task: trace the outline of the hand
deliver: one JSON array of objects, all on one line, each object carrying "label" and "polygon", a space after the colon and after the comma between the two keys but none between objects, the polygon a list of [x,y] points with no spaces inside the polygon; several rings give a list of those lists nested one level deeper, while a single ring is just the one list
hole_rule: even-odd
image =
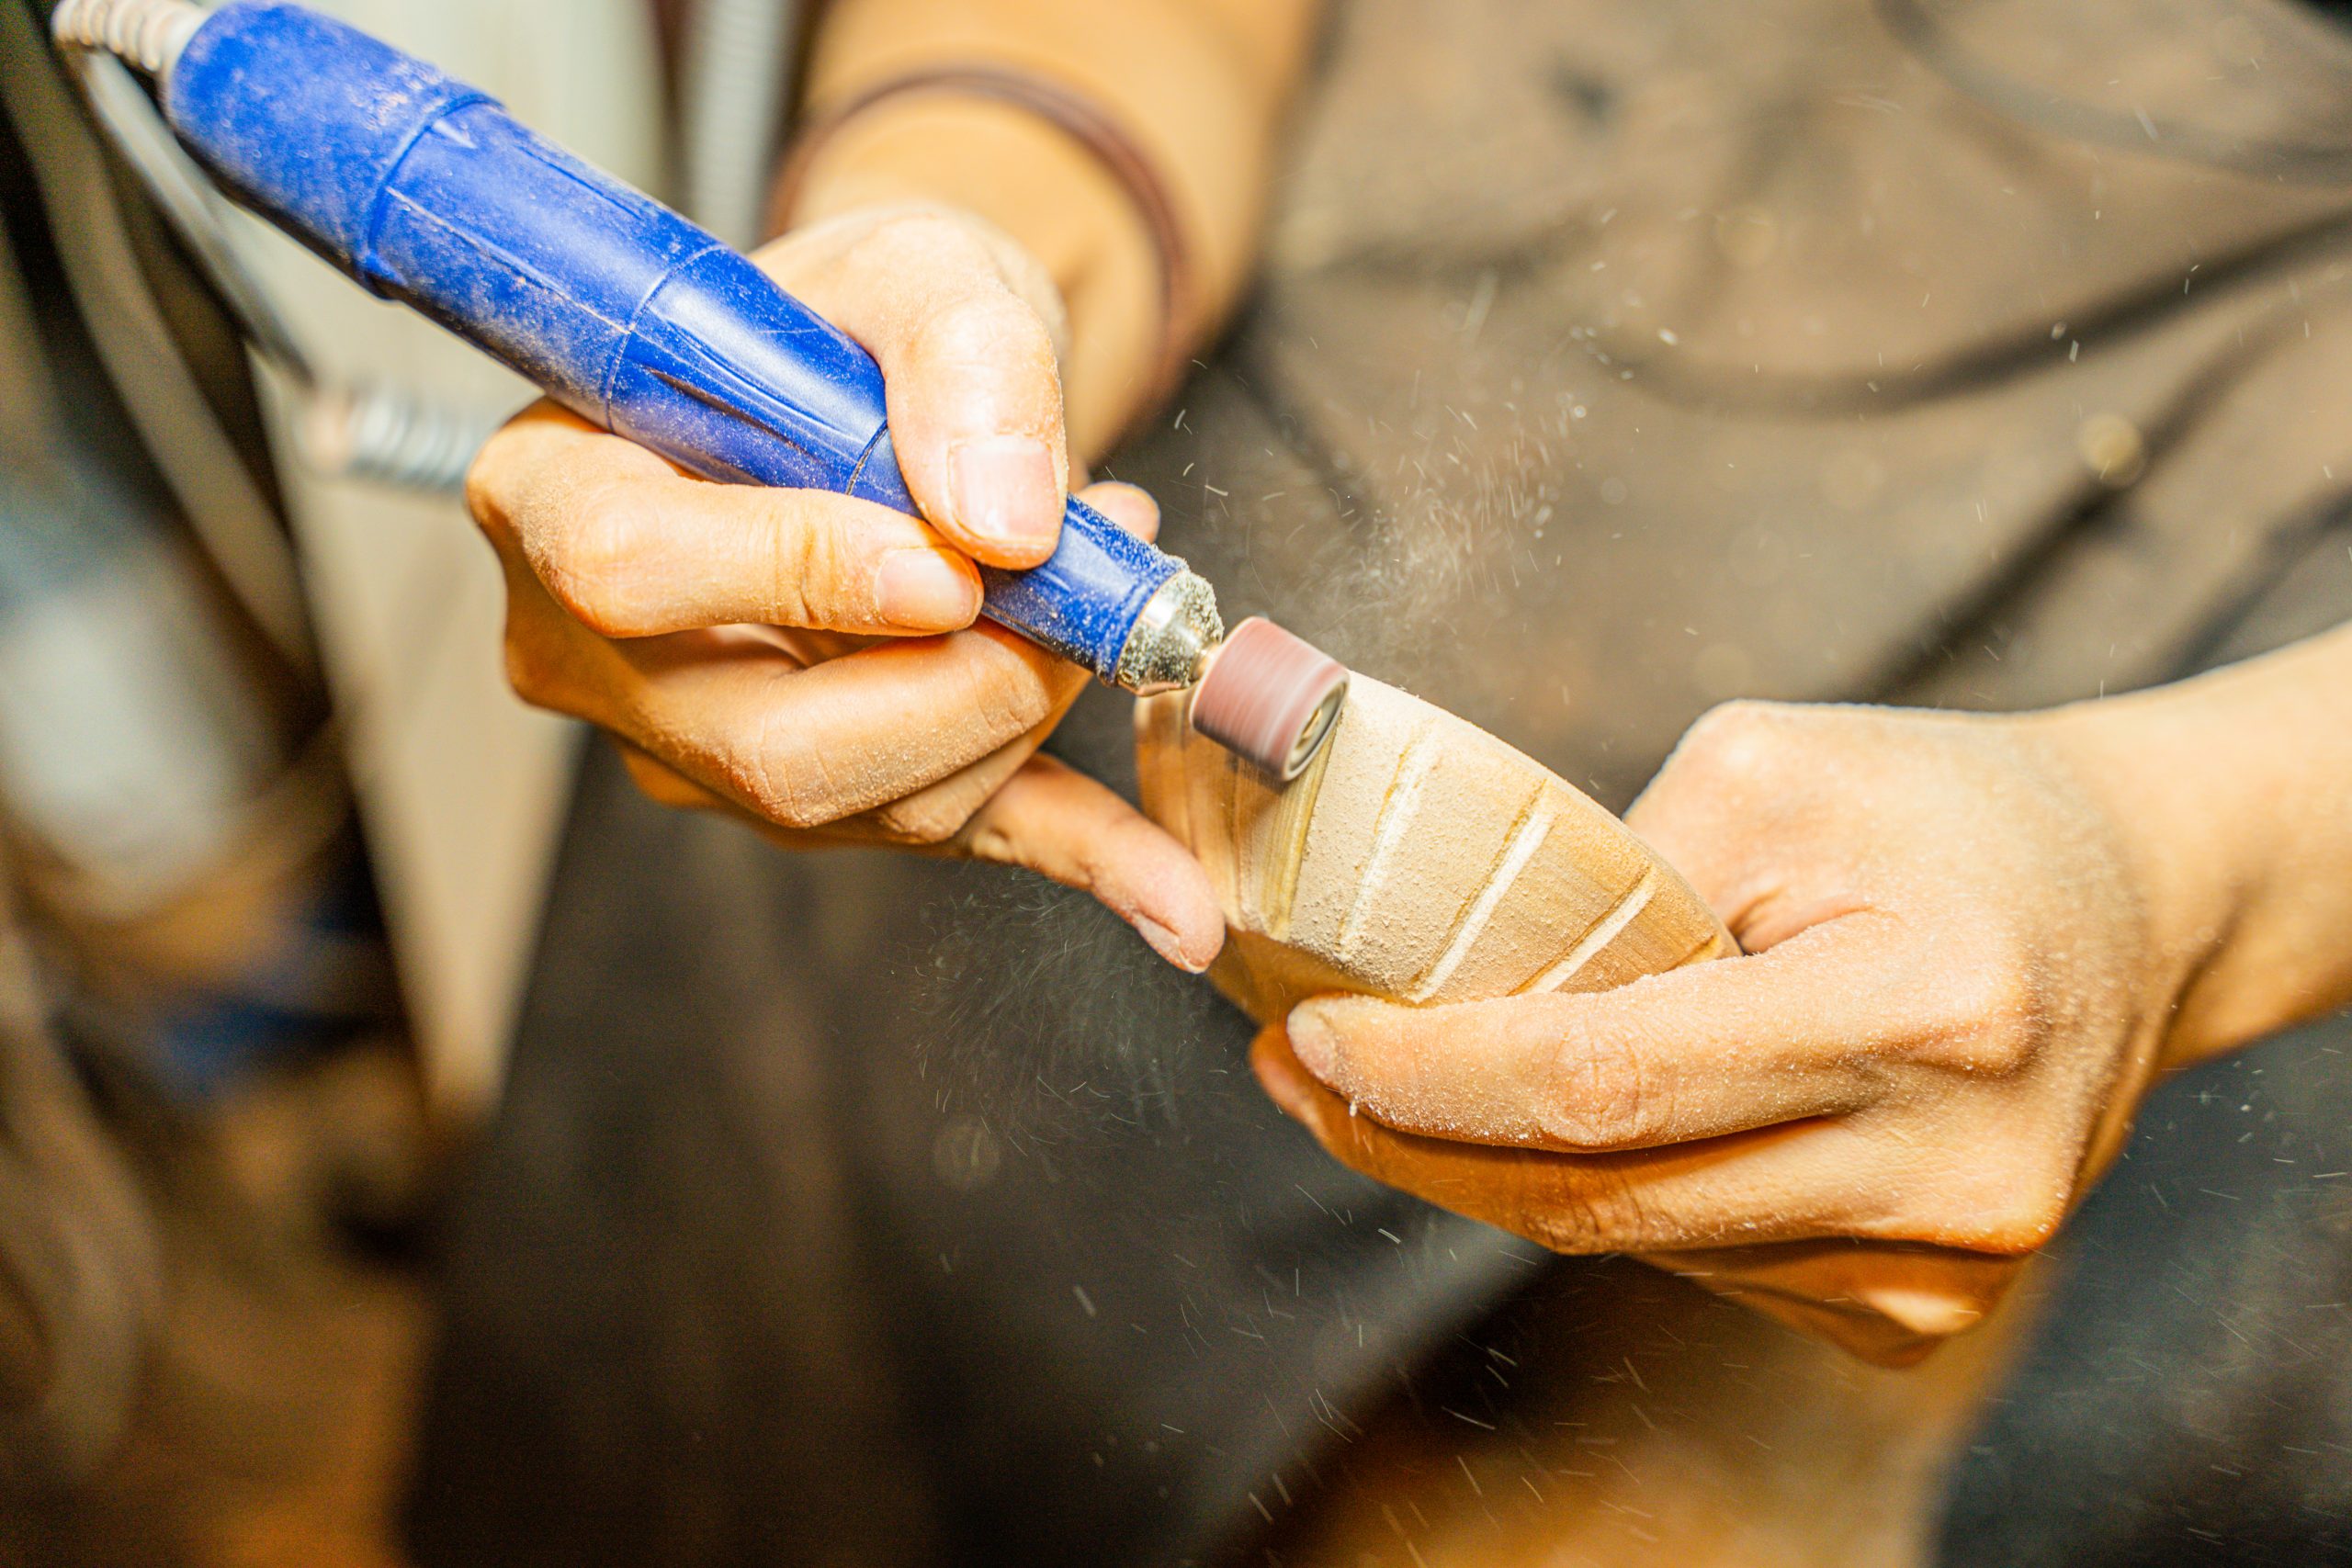
[{"label": "hand", "polygon": [[2081,721],[1736,704],[1698,724],[1627,818],[1722,913],[1749,955],[1704,964],[1594,995],[1544,995],[1420,1010],[1355,998],[1310,1000],[1259,1038],[1253,1062],[1267,1089],[1339,1158],[1369,1175],[1565,1253],[1634,1252],[1875,1360],[1900,1365],[1980,1318],[2116,1153],[2157,1066],[2198,952],[2152,909],[2147,861],[2072,747]]},{"label": "hand", "polygon": [[[512,683],[527,702],[586,719],[614,733],[639,785],[659,800],[741,814],[786,845],[884,842],[1020,864],[1095,895],[1175,964],[1197,971],[1218,951],[1223,926],[1205,874],[1181,846],[1106,788],[1035,752],[1089,677],[978,615],[980,563],[1034,566],[1054,550],[1069,475],[1054,336],[1061,313],[1050,281],[1008,238],[944,207],[901,207],[846,215],[787,236],[754,257],[789,290],[862,344],[883,367],[896,450],[926,522],[839,494],[709,484],[547,403],[523,413],[484,448],[469,479],[469,505],[501,558],[509,592],[505,653]],[[1112,520],[1149,537],[1159,518],[1148,496],[1121,485],[1084,492]]]}]

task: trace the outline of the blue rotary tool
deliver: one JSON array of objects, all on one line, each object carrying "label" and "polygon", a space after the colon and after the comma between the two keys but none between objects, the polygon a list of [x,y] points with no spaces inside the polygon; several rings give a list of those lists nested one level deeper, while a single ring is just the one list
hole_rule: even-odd
[{"label": "blue rotary tool", "polygon": [[[672,210],[526,129],[486,95],[335,19],[280,0],[240,0],[209,12],[185,0],[62,0],[52,23],[62,46],[112,52],[151,75],[172,132],[223,187],[376,294],[409,304],[523,375],[577,414],[714,480],[834,491],[916,513],[893,450],[880,369],[861,347],[777,287],[747,259]],[[1026,571],[983,568],[984,615],[1136,694],[1192,687],[1194,726],[1280,779],[1296,775],[1329,732],[1344,695],[1346,671],[1317,649],[1261,619],[1225,634],[1207,582],[1072,498],[1054,556]]]}]

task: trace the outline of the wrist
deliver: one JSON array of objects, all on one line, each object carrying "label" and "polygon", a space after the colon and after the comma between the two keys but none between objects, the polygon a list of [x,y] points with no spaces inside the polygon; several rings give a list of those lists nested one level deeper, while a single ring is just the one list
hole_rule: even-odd
[{"label": "wrist", "polygon": [[975,214],[1013,239],[1045,268],[1063,299],[1069,329],[1061,369],[1072,457],[1083,465],[1099,455],[1136,414],[1153,386],[1165,333],[1158,244],[1125,188],[1095,154],[1060,127],[1017,104],[940,91],[879,102],[832,127],[797,169],[779,223],[794,227],[855,209],[917,201],[947,205]]},{"label": "wrist", "polygon": [[2270,657],[2129,697],[2065,707],[2026,719],[2111,823],[2143,895],[2151,955],[2174,989],[2163,1065],[2176,1067],[2246,1043],[2346,999],[2352,966],[2352,637],[2341,632]]},{"label": "wrist", "polygon": [[2264,854],[2258,826],[2215,806],[2222,782],[2208,775],[2193,739],[2202,716],[2171,690],[2058,709],[2023,720],[2068,778],[2092,801],[2125,867],[2142,925],[2140,936],[2154,996],[2144,998],[2157,1016],[2170,1016],[2157,1059],[2165,1068],[2179,1066],[2214,1050],[2186,1003],[2206,982],[2236,924],[2245,897],[2245,867]]}]

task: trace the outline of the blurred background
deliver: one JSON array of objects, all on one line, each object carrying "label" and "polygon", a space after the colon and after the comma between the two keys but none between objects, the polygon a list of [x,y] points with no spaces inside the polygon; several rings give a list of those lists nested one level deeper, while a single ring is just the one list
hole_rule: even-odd
[{"label": "blurred background", "polygon": [[[371,300],[273,230],[200,196],[192,215],[213,252],[174,226],[151,176],[169,143],[126,73],[93,84],[113,115],[94,114],[46,42],[47,6],[10,0],[0,14],[0,1558],[48,1563],[384,1563],[430,1314],[424,1241],[450,1160],[494,1096],[574,751],[568,727],[514,700],[495,656],[503,592],[457,492],[471,448],[529,389],[421,321]],[[658,13],[632,0],[522,0],[485,6],[364,0],[331,8],[489,85],[527,119],[646,186],[669,186]]]}]

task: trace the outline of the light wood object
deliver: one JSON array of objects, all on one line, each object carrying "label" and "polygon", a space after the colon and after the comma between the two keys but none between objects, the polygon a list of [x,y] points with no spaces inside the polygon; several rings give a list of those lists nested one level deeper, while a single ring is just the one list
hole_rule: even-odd
[{"label": "light wood object", "polygon": [[1734,940],[1684,880],[1595,801],[1485,731],[1400,690],[1357,674],[1334,733],[1306,773],[1278,787],[1190,728],[1182,692],[1149,698],[1136,706],[1140,795],[1145,812],[1189,846],[1212,875],[1230,931],[1212,976],[1226,992],[1261,1021],[1281,1017],[1307,996],[1344,990],[1422,1004],[1551,990],[1595,990],[1736,950]]},{"label": "light wood object", "polygon": [[[1721,1298],[1622,1269],[1557,1296],[1523,1332],[1507,1384],[1510,1419],[1498,1430],[1467,1427],[1403,1399],[1367,1417],[1355,1439],[1319,1460],[1321,1482],[1280,1516],[1268,1557],[1313,1568],[1481,1568],[1577,1562],[1595,1568],[1794,1568],[1823,1563],[1914,1568],[1929,1561],[1936,1503],[1952,1455],[2018,1340],[2019,1307],[1910,1372],[1871,1368]],[[1231,933],[1212,976],[1255,1018],[1270,1022],[1306,996],[1340,989],[1428,1004],[1550,989],[1593,990],[1736,950],[1733,938],[1681,877],[1593,800],[1484,731],[1390,686],[1356,675],[1336,731],[1306,774],[1279,789],[1190,729],[1182,693],[1148,699],[1136,710],[1140,792],[1145,811],[1193,850],[1213,877]]]}]

